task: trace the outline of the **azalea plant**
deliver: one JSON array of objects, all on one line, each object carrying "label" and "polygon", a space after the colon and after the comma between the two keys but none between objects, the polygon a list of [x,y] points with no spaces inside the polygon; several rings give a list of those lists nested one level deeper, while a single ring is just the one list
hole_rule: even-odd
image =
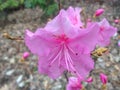
[{"label": "azalea plant", "polygon": [[[83,87],[82,82],[86,82],[90,83],[94,80],[93,79],[92,77],[88,78],[90,73],[90,71],[94,69],[94,63],[95,63],[92,57],[91,52],[97,48],[98,47],[104,47],[109,45],[110,43],[110,38],[116,33],[117,29],[109,24],[109,22],[104,18],[103,20],[99,21],[95,21],[95,18],[99,17],[104,11],[104,9],[100,9],[96,10],[95,14],[93,14],[93,21],[91,17],[91,19],[86,18],[85,21],[81,21],[81,17],[80,13],[84,12],[83,11],[82,8],[76,7],[77,8],[69,7],[67,10],[61,9],[58,15],[47,23],[45,26],[46,27],[38,28],[34,33],[29,30],[26,30],[25,35],[25,43],[26,45],[32,53],[37,55],[39,59],[38,62],[38,71],[42,74],[46,75],[53,79],[57,79],[59,77],[65,72],[69,73],[70,75],[69,74],[70,77],[67,76],[68,80],[68,84],[66,86],[66,90],[85,90],[84,85]],[[107,82],[107,76],[103,74],[100,74],[100,78],[104,85],[102,86],[105,86]],[[106,88],[103,89],[106,90]]]}]

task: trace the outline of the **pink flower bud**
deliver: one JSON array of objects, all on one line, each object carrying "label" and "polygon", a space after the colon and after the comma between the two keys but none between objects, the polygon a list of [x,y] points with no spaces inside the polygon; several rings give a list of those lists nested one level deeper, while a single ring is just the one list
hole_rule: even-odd
[{"label": "pink flower bud", "polygon": [[118,46],[120,47],[120,39],[118,42]]},{"label": "pink flower bud", "polygon": [[89,18],[88,17],[87,22],[91,22],[93,21]]},{"label": "pink flower bud", "polygon": [[100,79],[103,84],[106,84],[107,82],[107,76],[105,74],[101,73],[100,74]]},{"label": "pink flower bud", "polygon": [[93,82],[93,78],[91,77],[89,77],[86,82],[91,83]]},{"label": "pink flower bud", "polygon": [[96,10],[94,15],[96,16],[100,16],[102,13],[103,15],[104,9],[101,8],[101,9]]},{"label": "pink flower bud", "polygon": [[28,58],[30,54],[28,53],[30,52],[24,52],[23,54],[23,58],[26,59]]},{"label": "pink flower bud", "polygon": [[119,20],[117,19],[113,21],[117,24],[119,23]]}]

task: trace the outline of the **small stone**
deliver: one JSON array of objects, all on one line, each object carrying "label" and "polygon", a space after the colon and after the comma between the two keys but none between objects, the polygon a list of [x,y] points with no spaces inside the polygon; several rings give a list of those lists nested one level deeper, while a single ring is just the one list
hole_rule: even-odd
[{"label": "small stone", "polygon": [[120,68],[116,65],[114,66],[116,70],[120,70]]},{"label": "small stone", "polygon": [[113,54],[117,54],[118,52],[116,48],[112,50],[111,53]]},{"label": "small stone", "polygon": [[33,76],[31,74],[30,76],[30,80],[33,80]]},{"label": "small stone", "polygon": [[103,63],[99,63],[99,65],[101,68],[105,68],[105,63],[101,62]]},{"label": "small stone", "polygon": [[120,62],[120,57],[118,56],[116,56],[115,59],[116,62]]},{"label": "small stone", "polygon": [[16,82],[19,83],[20,83],[23,78],[23,75],[21,75],[17,78]]},{"label": "small stone", "polygon": [[15,63],[15,59],[13,58],[11,58],[10,61],[11,64],[14,64]]},{"label": "small stone", "polygon": [[7,60],[8,60],[8,57],[5,57],[2,59]]},{"label": "small stone", "polygon": [[113,38],[117,36],[118,35],[117,31],[113,36]]},{"label": "small stone", "polygon": [[111,65],[108,63],[106,63],[106,67],[109,67]]},{"label": "small stone", "polygon": [[16,71],[13,69],[6,72],[7,77],[8,76],[10,76]]},{"label": "small stone", "polygon": [[24,81],[20,83],[17,85],[21,88],[23,88],[25,86],[25,82]]},{"label": "small stone", "polygon": [[103,59],[102,58],[98,58],[99,63],[100,62],[103,62]]}]

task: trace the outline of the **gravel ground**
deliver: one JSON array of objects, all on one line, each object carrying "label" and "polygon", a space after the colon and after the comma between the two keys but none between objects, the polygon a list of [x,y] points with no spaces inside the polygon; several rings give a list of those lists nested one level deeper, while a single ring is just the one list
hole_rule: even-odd
[{"label": "gravel ground", "polygon": [[[31,54],[30,57],[25,62],[20,62],[20,60],[24,51],[28,51],[28,49],[25,47],[24,42],[23,40],[10,40],[3,37],[3,35],[4,33],[8,33],[8,34],[13,37],[21,37],[21,38],[24,38],[24,33],[26,29],[29,29],[33,31],[35,31],[36,28],[44,26],[45,24],[42,19],[41,16],[42,16],[42,10],[38,7],[32,10],[31,9],[20,10],[13,13],[8,16],[8,20],[15,23],[10,23],[4,26],[4,28],[0,27],[0,90],[64,90],[65,84],[66,83],[64,76],[60,77],[59,79],[56,80],[53,80],[46,76],[38,74],[36,66],[37,66],[37,57],[34,55]],[[87,90],[101,90],[99,89],[101,85],[100,80],[99,80],[99,74],[100,72],[104,72],[105,74],[108,75],[108,83],[107,86],[108,86],[108,90],[120,90],[120,47],[118,47],[117,42],[120,40],[120,34],[118,32],[117,35],[114,36],[113,39],[111,40],[111,45],[108,47],[109,48],[109,53],[108,54],[105,54],[97,59],[96,61],[95,69],[92,71],[91,76],[93,76],[94,80],[92,84],[83,83],[85,85]],[[105,8],[106,12],[99,19],[102,19],[103,17],[106,17],[111,22],[112,25],[118,27],[118,31],[120,27],[120,24],[119,25],[115,25],[114,22],[113,22],[115,18],[120,18],[120,14],[117,12],[117,9],[120,8],[120,7],[116,6],[116,2],[117,0],[113,0],[113,2],[102,2],[102,0],[91,0],[91,2],[89,0],[86,0],[86,3],[85,2],[83,2],[84,0],[81,0],[81,3],[79,3],[80,0],[66,0],[66,1],[64,1],[64,4],[62,4],[62,7],[67,8],[68,6],[80,6],[80,7],[86,7],[86,9],[85,9],[87,13],[91,14],[89,15],[88,17],[91,17],[90,15],[92,15],[94,11],[95,10],[99,8],[102,7],[102,8]],[[97,1],[101,1],[101,3],[97,2]],[[92,2],[92,1],[96,1],[96,2]]]}]

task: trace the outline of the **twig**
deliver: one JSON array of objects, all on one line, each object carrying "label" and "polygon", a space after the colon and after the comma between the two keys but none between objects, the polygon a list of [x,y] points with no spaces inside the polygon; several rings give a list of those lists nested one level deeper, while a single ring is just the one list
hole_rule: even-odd
[{"label": "twig", "polygon": [[67,75],[68,71],[65,71],[64,74],[65,77],[67,82],[68,82],[68,76]]},{"label": "twig", "polygon": [[61,1],[59,0],[58,1],[59,12],[61,9]]}]

